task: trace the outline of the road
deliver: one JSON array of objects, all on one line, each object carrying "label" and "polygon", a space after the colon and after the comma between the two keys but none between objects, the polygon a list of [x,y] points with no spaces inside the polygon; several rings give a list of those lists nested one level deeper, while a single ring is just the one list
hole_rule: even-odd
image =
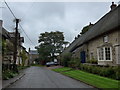
[{"label": "road", "polygon": [[31,66],[33,67],[28,68],[24,71],[25,75],[24,77],[23,77],[15,83],[10,86],[9,88],[92,88],[94,87],[85,84],[81,82],[68,77],[55,72],[50,70],[45,67],[41,67]]}]

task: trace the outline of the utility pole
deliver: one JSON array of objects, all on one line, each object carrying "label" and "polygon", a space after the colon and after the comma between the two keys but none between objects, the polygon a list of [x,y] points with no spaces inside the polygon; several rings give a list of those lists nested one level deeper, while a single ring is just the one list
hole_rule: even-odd
[{"label": "utility pole", "polygon": [[15,30],[17,31],[15,31],[14,44],[14,52],[13,57],[14,61],[13,65],[14,63],[13,69],[17,72],[18,72],[16,64],[17,55],[17,51],[18,41],[18,27],[19,19],[14,20],[16,21],[16,25]]}]

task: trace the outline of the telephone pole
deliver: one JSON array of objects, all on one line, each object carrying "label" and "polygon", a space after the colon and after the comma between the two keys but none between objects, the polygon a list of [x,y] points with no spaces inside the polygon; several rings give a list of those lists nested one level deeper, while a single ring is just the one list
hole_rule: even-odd
[{"label": "telephone pole", "polygon": [[17,70],[16,62],[17,56],[17,52],[18,40],[18,27],[19,19],[15,19],[16,23],[15,31],[14,44],[14,52],[13,56],[14,62],[13,61],[14,66],[13,68],[16,72]]}]

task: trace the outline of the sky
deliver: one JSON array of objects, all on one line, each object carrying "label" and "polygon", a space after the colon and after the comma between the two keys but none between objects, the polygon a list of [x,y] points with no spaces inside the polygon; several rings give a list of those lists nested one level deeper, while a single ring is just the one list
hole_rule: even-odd
[{"label": "sky", "polygon": [[[23,45],[28,50],[29,46],[31,49],[35,49],[34,47],[38,45],[38,41],[40,33],[55,31],[60,31],[64,33],[65,41],[67,41],[72,42],[76,36],[80,33],[83,27],[87,25],[91,22],[93,24],[97,22],[100,18],[110,11],[110,8],[111,2],[8,2],[8,4],[11,9],[15,15],[16,17],[20,19],[20,23],[27,34],[31,40],[31,42],[24,33],[22,29],[19,26],[19,31],[23,37],[24,37],[25,41]],[[14,18],[7,7],[6,6],[4,2],[2,4],[2,15],[3,25],[7,30],[11,32],[14,31],[15,25]]]}]

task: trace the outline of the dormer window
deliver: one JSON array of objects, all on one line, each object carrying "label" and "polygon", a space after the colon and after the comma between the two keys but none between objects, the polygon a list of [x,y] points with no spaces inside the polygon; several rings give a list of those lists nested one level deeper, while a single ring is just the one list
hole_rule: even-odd
[{"label": "dormer window", "polygon": [[108,41],[108,36],[104,36],[103,40],[106,44]]}]

